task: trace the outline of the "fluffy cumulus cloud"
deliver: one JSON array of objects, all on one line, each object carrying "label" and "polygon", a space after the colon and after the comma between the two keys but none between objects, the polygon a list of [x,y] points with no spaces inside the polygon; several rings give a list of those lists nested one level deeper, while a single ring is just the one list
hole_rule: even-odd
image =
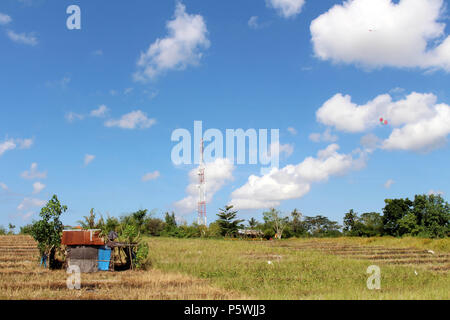
[{"label": "fluffy cumulus cloud", "polygon": [[147,182],[151,180],[154,180],[160,177],[160,172],[158,171],[153,171],[155,172],[151,172],[146,174],[142,177],[142,181],[145,182]]},{"label": "fluffy cumulus cloud", "polygon": [[33,185],[33,194],[39,194],[46,186],[47,185],[40,183],[42,182],[35,182]]},{"label": "fluffy cumulus cloud", "polygon": [[266,5],[269,7],[276,9],[279,15],[285,18],[290,18],[294,17],[300,13],[304,4],[305,4],[305,0],[266,0]]},{"label": "fluffy cumulus cloud", "polygon": [[270,173],[262,176],[251,175],[246,184],[233,192],[231,196],[232,199],[230,203],[239,209],[260,209],[278,206],[282,200],[301,198],[311,190],[311,184],[326,181],[332,176],[337,176],[342,175],[353,169],[361,169],[365,164],[365,157],[361,155],[356,159],[350,154],[342,154],[338,152],[339,146],[336,144],[331,144],[325,149],[318,152],[317,157],[308,157],[302,162],[296,165],[289,165],[281,169],[273,168]]},{"label": "fluffy cumulus cloud", "polygon": [[174,19],[167,22],[168,35],[164,38],[158,39],[150,45],[147,51],[142,53],[138,61],[137,65],[139,69],[134,76],[136,81],[144,81],[155,78],[159,75],[170,70],[182,70],[189,66],[198,64],[203,55],[202,50],[206,49],[210,46],[210,42],[207,37],[207,27],[203,17],[197,14],[187,14],[185,5],[180,2],[176,4]]},{"label": "fluffy cumulus cloud", "polygon": [[33,143],[33,139],[16,139],[8,138],[4,141],[0,143],[0,156],[2,156],[5,152],[16,149],[16,148],[23,149],[27,149],[31,147]]},{"label": "fluffy cumulus cloud", "polygon": [[124,129],[145,129],[149,128],[155,124],[156,120],[152,118],[148,118],[147,114],[140,110],[136,110],[124,115],[118,120],[111,119],[105,122],[105,127],[118,127]]},{"label": "fluffy cumulus cloud", "polygon": [[1,182],[0,183],[0,189],[5,191],[8,190],[8,187],[5,183]]},{"label": "fluffy cumulus cloud", "polygon": [[[381,95],[363,105],[357,105],[351,101],[351,97],[347,95],[337,94],[325,103],[316,113],[317,120],[321,123],[335,128],[340,131],[356,133],[369,131],[380,125],[380,117],[388,121],[388,127],[393,129],[389,137],[381,143],[381,148],[389,150],[401,150],[428,151],[441,146],[446,142],[446,138],[450,133],[450,106],[445,104],[437,104],[437,97],[433,94],[423,94],[414,92],[395,102],[389,94]],[[366,142],[374,143],[376,139],[372,135]]]},{"label": "fluffy cumulus cloud", "polygon": [[38,169],[38,164],[33,162],[29,171],[24,171],[21,175],[22,178],[30,180],[40,179],[44,179],[47,178],[47,172],[39,172]]},{"label": "fluffy cumulus cloud", "polygon": [[444,16],[444,0],[402,0],[398,1],[386,0],[350,0],[334,6],[314,20],[310,27],[315,55],[321,59],[344,63],[361,65],[370,68],[387,66],[398,67],[440,68],[450,71],[450,37],[445,34],[445,24],[440,21]]},{"label": "fluffy cumulus cloud", "polygon": [[[223,158],[218,158],[213,162],[205,164],[205,174],[206,196],[207,202],[210,202],[215,194],[229,181],[233,180],[234,165],[229,159]],[[198,201],[198,167],[189,171],[189,177],[190,183],[186,189],[187,196],[183,199],[175,203],[175,207],[182,213],[188,213],[196,210]]]}]

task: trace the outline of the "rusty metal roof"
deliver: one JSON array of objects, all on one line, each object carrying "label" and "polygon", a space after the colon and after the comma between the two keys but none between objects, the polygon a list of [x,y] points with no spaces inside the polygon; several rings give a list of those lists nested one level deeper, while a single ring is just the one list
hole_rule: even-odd
[{"label": "rusty metal roof", "polygon": [[66,245],[104,245],[105,243],[103,239],[99,235],[101,230],[64,230],[62,237],[61,244]]}]

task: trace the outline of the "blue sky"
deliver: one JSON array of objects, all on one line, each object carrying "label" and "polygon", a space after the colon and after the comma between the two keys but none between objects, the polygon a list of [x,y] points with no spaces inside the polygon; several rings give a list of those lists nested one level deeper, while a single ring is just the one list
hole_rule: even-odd
[{"label": "blue sky", "polygon": [[[342,1],[283,0],[221,1],[188,0],[182,1],[98,1],[3,0],[0,7],[0,225],[14,224],[20,226],[37,219],[41,205],[55,194],[70,208],[63,218],[64,223],[73,224],[93,208],[104,215],[118,216],[142,208],[155,209],[157,218],[172,210],[191,223],[197,217],[194,209],[177,207],[176,203],[188,196],[189,174],[195,165],[175,166],[171,160],[171,133],[178,128],[193,130],[194,120],[201,120],[205,129],[280,129],[280,143],[291,151],[282,153],[278,172],[261,176],[259,165],[233,165],[214,181],[217,188],[207,206],[208,220],[215,220],[218,209],[231,202],[239,205],[241,218],[261,218],[265,206],[273,203],[286,214],[296,207],[307,216],[322,214],[339,221],[351,207],[358,212],[381,211],[385,198],[407,197],[430,192],[448,194],[450,177],[448,166],[450,151],[446,140],[449,133],[450,30],[444,1],[438,0],[369,1],[355,0],[342,8]],[[81,8],[81,30],[68,30],[66,8],[74,3]],[[117,120],[136,111],[140,122],[132,123]],[[174,26],[177,36],[170,36],[169,21],[175,21]],[[309,135],[325,132],[332,137],[314,138]],[[376,147],[361,142],[362,137],[370,137]],[[378,123],[379,115],[391,121],[385,126]],[[370,102],[382,95],[391,97],[378,103]],[[257,176],[255,186],[248,183],[249,175]],[[287,165],[295,166],[296,174],[288,173]],[[349,99],[331,99],[339,93]],[[22,173],[31,171],[34,162],[34,177]],[[175,46],[164,48],[164,39]],[[154,75],[143,72],[146,68],[156,71]],[[304,160],[309,157],[313,160],[309,168]],[[145,58],[142,65],[137,65],[142,54]],[[147,173],[153,179],[142,181]],[[322,158],[316,154],[327,149]]]}]

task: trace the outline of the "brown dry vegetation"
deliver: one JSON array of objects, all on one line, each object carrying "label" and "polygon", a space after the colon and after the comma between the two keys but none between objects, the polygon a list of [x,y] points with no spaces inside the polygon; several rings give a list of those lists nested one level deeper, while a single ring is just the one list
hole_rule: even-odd
[{"label": "brown dry vegetation", "polygon": [[102,272],[81,275],[81,290],[68,290],[66,282],[69,275],[64,270],[50,271],[39,266],[39,256],[36,244],[31,237],[23,236],[0,236],[0,299],[100,299],[104,300],[117,299],[156,299],[160,300],[171,299],[187,299],[191,300],[202,299],[243,299],[243,295],[222,289],[218,289],[211,286],[208,281],[176,273],[169,273],[158,270],[115,272]]},{"label": "brown dry vegetation", "polygon": [[[277,241],[233,241],[196,239],[150,238],[150,260],[154,269],[146,271],[102,272],[81,275],[81,290],[68,290],[66,282],[68,275],[64,270],[50,271],[39,266],[39,257],[35,242],[29,236],[0,236],[0,299],[159,299],[245,299],[249,297],[260,299],[449,299],[450,240],[408,239],[379,238],[297,239]],[[382,265],[382,290],[372,292],[366,288],[367,266],[373,264]]]}]

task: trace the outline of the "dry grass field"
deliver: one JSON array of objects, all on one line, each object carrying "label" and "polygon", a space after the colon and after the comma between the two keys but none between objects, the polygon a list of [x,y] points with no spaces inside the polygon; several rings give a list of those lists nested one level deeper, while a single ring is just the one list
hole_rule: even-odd
[{"label": "dry grass field", "polygon": [[108,272],[102,272],[81,275],[81,290],[68,290],[66,282],[68,275],[64,270],[50,271],[39,266],[39,254],[33,239],[26,236],[0,236],[0,299],[100,299],[104,300],[119,299],[150,299],[163,300],[172,299],[176,300],[217,299],[244,299],[244,295],[221,289],[215,288],[209,285],[207,280],[192,277],[174,272],[169,273],[158,270],[142,271]]},{"label": "dry grass field", "polygon": [[[35,242],[28,236],[0,236],[0,299],[159,299],[259,299],[450,299],[450,239],[439,240],[379,238],[297,239],[277,241],[239,241],[198,239],[149,238],[151,269],[146,271],[102,272],[81,275],[81,290],[68,290],[66,284],[67,274],[64,270],[50,271],[39,266],[39,258]],[[381,290],[369,290],[365,284],[369,276],[366,272],[367,267],[374,264],[381,268]]]}]

